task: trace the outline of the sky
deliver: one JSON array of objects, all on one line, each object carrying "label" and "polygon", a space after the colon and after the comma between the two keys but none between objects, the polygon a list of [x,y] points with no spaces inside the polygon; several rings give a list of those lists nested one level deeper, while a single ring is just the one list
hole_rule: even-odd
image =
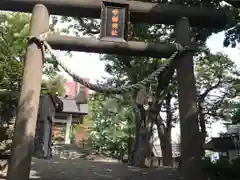
[{"label": "sky", "polygon": [[[101,77],[107,77],[111,76],[104,70],[105,65],[104,62],[100,61],[100,55],[96,53],[74,52],[72,52],[72,57],[67,56],[63,55],[66,53],[58,51],[58,54],[60,58],[62,58],[71,69],[80,76],[89,78],[93,83],[97,80],[101,79]],[[224,48],[223,46],[224,32],[222,32],[217,34],[213,34],[207,41],[207,45],[211,50],[212,53],[222,52],[228,55],[232,60],[236,62],[236,64],[240,65],[240,47],[234,48]],[[65,75],[67,79],[71,80],[71,77],[66,74],[63,75]]]},{"label": "sky", "polygon": [[[72,53],[72,57],[66,56],[64,52],[62,52],[58,51],[59,58],[62,58],[65,62],[68,67],[78,75],[82,77],[89,78],[91,82],[95,84],[96,80],[101,80],[101,77],[110,77],[110,76],[104,69],[105,65],[104,62],[100,61],[100,55],[96,53],[73,52]],[[224,48],[223,46],[224,32],[221,32],[217,34],[214,34],[208,38],[207,42],[206,42],[212,53],[222,52],[223,53],[229,56],[236,64],[240,66],[240,47],[234,48]],[[210,136],[214,137],[218,136],[219,132],[223,132],[226,131],[225,126],[218,122],[210,125],[207,125],[207,129]],[[173,130],[172,134],[173,136],[173,140],[177,141],[179,134],[179,125],[177,125]],[[62,74],[69,80],[73,79],[65,73]]]}]

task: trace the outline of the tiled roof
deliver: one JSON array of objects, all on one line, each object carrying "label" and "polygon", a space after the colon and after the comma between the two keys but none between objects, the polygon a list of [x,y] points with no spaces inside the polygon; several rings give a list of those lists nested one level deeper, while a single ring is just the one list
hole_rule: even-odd
[{"label": "tiled roof", "polygon": [[218,152],[227,152],[228,150],[232,150],[236,148],[231,137],[215,137],[213,138],[209,141],[209,142],[204,145],[204,147],[206,150],[210,150]]},{"label": "tiled roof", "polygon": [[77,104],[74,98],[72,97],[68,97],[61,96],[57,97],[63,102],[63,108],[62,113],[66,113],[79,114],[85,114],[89,113],[87,111],[87,104]]}]

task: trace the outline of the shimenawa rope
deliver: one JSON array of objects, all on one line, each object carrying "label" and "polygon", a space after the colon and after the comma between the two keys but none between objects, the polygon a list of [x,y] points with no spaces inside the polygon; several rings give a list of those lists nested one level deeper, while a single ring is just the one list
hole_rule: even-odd
[{"label": "shimenawa rope", "polygon": [[86,81],[68,68],[63,61],[58,58],[54,51],[51,47],[46,41],[46,40],[48,33],[44,33],[39,37],[33,37],[29,36],[28,39],[30,41],[32,40],[42,45],[43,49],[42,48],[43,52],[46,48],[54,60],[71,76],[78,82],[83,85],[90,89],[101,93],[105,93],[110,94],[110,93],[115,94],[119,94],[129,92],[133,90],[139,90],[145,88],[147,85],[152,84],[156,82],[156,78],[162,73],[167,70],[168,66],[174,61],[180,52],[182,52],[188,48],[183,48],[180,44],[176,43],[175,43],[177,51],[172,54],[170,58],[168,58],[168,62],[157,69],[147,77],[135,84],[128,85],[124,85],[119,87],[113,87],[103,86],[91,83]]}]

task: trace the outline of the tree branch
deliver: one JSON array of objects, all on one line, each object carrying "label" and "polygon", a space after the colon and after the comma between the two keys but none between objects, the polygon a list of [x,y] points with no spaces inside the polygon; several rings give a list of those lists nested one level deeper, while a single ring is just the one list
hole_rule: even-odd
[{"label": "tree branch", "polygon": [[209,93],[220,85],[222,81],[219,79],[217,83],[214,85],[208,88],[205,92],[200,95],[199,96],[198,100],[201,104],[203,102],[206,97]]},{"label": "tree branch", "polygon": [[204,115],[208,115],[216,118],[217,117],[224,119],[225,119],[225,116],[222,114],[218,113],[214,112],[216,113],[210,112],[205,112]]}]

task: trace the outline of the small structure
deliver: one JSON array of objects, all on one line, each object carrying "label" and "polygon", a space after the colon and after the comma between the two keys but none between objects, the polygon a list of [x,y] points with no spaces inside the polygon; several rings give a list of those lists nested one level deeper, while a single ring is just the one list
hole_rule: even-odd
[{"label": "small structure", "polygon": [[88,111],[88,105],[86,104],[77,104],[75,98],[70,96],[59,96],[61,97],[57,97],[63,102],[63,109],[61,112],[57,112],[53,121],[54,123],[54,127],[55,131],[60,131],[56,129],[63,127],[64,124],[65,126],[65,135],[64,140],[65,138],[65,144],[70,144],[71,142],[70,138],[71,128],[72,124],[83,124],[83,119],[84,115],[87,115]]},{"label": "small structure", "polygon": [[[71,143],[71,139],[70,134],[71,134],[72,124],[83,124],[83,120],[84,116],[88,114],[88,89],[85,87],[74,81],[68,81],[64,83],[65,92],[66,96],[60,96],[58,97],[61,102],[62,102],[63,106],[63,107],[62,111],[56,112],[54,120],[53,119],[54,125],[53,134],[59,137],[57,138],[61,140],[59,141],[64,141],[64,144],[69,144]],[[64,128],[65,130],[64,137],[61,136],[63,136],[61,132]],[[78,135],[76,135],[77,139]]]},{"label": "small structure", "polygon": [[[162,152],[160,144],[155,144],[154,146],[153,144],[152,157],[152,166],[155,167],[163,166],[163,161]],[[172,143],[172,156],[173,166],[176,167],[178,166],[178,164],[180,156],[180,144]]]},{"label": "small structure", "polygon": [[[40,96],[40,100],[38,114],[36,130],[35,145],[35,156],[38,158],[50,158],[52,150],[52,138],[57,136],[57,141],[64,144],[70,144],[71,142],[70,136],[72,128],[72,124],[83,124],[83,116],[87,114],[88,112],[87,98],[88,92],[85,87],[81,86],[75,82],[68,82],[64,85],[71,88],[65,89],[70,95],[60,96],[54,96],[49,94]],[[61,137],[61,131],[64,130],[65,132],[63,137]]]},{"label": "small structure", "polygon": [[212,151],[217,152],[224,154],[225,153],[228,157],[230,161],[239,157],[240,155],[240,124],[228,124],[226,125],[227,129],[227,132],[225,133],[221,133],[219,137],[214,137],[208,142],[204,145],[204,149]]},{"label": "small structure", "polygon": [[62,109],[62,104],[58,97],[50,94],[46,94],[48,95],[44,95],[40,96],[39,106],[38,113],[36,128],[36,132],[34,144],[35,144],[35,151],[34,156],[38,158],[42,158],[46,159],[51,157],[52,155],[52,148],[51,150],[52,144],[52,129],[53,121],[56,110],[61,111]]},{"label": "small structure", "polygon": [[[162,154],[161,143],[158,134],[157,130],[157,126],[155,124],[153,127],[153,139],[152,156],[152,166],[154,167],[158,167],[163,165],[163,161]],[[177,166],[178,164],[179,159],[180,155],[180,143],[176,143],[172,142],[172,154],[173,166]]]}]

